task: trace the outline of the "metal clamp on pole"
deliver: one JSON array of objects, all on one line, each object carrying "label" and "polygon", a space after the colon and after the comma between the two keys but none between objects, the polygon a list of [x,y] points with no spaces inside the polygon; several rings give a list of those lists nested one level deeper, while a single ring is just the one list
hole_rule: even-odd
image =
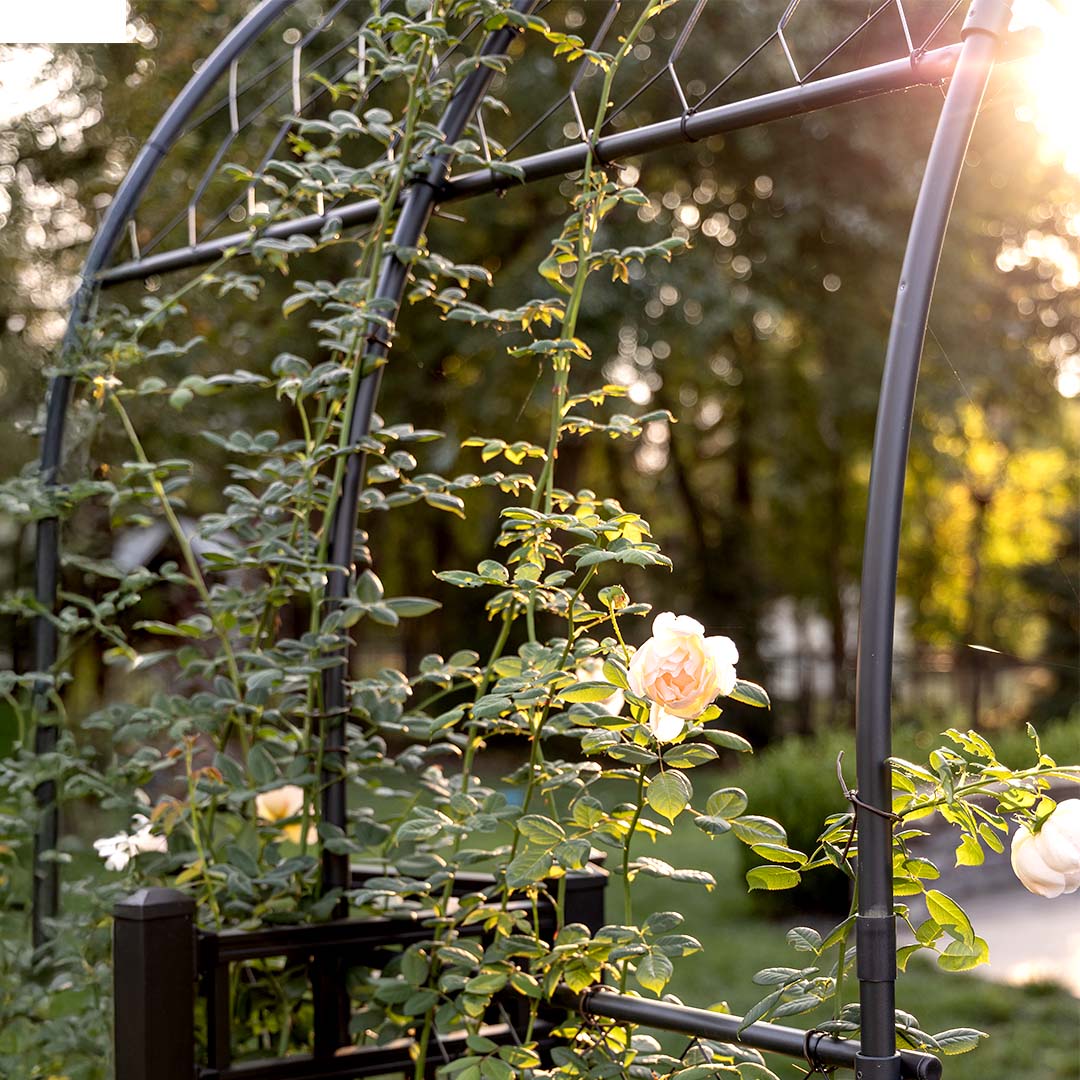
[{"label": "metal clamp on pole", "polygon": [[856,915],[857,976],[860,982],[895,982],[897,975],[897,967],[895,950],[896,932],[896,916]]},{"label": "metal clamp on pole", "polygon": [[1012,17],[1011,0],[973,0],[965,18],[961,31],[961,39],[966,40],[970,34],[977,32],[985,32],[999,39],[1005,37]]}]

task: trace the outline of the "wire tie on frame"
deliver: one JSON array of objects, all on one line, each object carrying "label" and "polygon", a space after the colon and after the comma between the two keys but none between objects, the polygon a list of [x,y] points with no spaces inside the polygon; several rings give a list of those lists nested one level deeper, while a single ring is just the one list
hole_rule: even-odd
[{"label": "wire tie on frame", "polygon": [[229,72],[229,86],[228,91],[230,126],[231,131],[234,135],[239,132],[239,125],[237,91],[238,60],[234,59],[230,65]]},{"label": "wire tie on frame", "polygon": [[837,757],[836,768],[837,775],[844,797],[855,807],[859,808],[895,823],[902,821],[902,817],[895,813],[872,805],[859,798],[857,789],[849,788],[843,776],[842,765],[844,752],[840,751]]},{"label": "wire tie on frame", "polygon": [[476,117],[479,133],[481,137],[481,143],[484,157],[486,164],[490,167],[492,161],[489,144],[483,117],[482,106],[477,109]]},{"label": "wire tie on frame", "polygon": [[[808,1080],[817,1073],[828,1078],[835,1070],[835,1066],[825,1067],[816,1056],[821,1040],[829,1034],[816,1028],[810,1028],[803,1035],[803,1053],[809,1068],[803,1079]],[[816,1043],[811,1041],[816,1035]]]},{"label": "wire tie on frame", "polygon": [[391,347],[391,342],[385,337],[380,334],[379,330],[374,329],[364,337],[365,345],[369,348],[374,345],[378,346],[389,351]]},{"label": "wire tie on frame", "polygon": [[894,4],[896,8],[898,17],[902,28],[909,54],[913,54],[915,50],[908,23],[904,7],[903,0],[894,0]]},{"label": "wire tie on frame", "polygon": [[302,44],[298,44],[293,48],[292,63],[292,100],[294,113],[300,115],[303,108],[301,89],[301,64]]},{"label": "wire tie on frame", "polygon": [[700,142],[699,138],[692,135],[687,128],[687,124],[690,118],[695,115],[695,108],[689,107],[680,115],[680,134],[685,142],[693,143]]},{"label": "wire tie on frame", "polygon": [[569,96],[580,136],[583,142],[591,143],[591,133],[587,130],[579,105],[576,92],[571,90]]}]

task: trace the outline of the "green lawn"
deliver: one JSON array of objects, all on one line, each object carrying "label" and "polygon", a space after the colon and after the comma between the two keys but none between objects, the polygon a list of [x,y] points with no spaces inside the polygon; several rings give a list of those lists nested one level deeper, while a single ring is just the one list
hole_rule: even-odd
[{"label": "green lawn", "polygon": [[[700,939],[705,951],[676,962],[676,974],[669,990],[690,1005],[704,1007],[723,1000],[734,1013],[742,1014],[765,993],[750,982],[754,971],[767,966],[804,966],[808,955],[795,953],[784,941],[784,931],[800,922],[797,918],[773,923],[758,916],[744,883],[734,837],[707,838],[684,819],[671,837],[641,846],[640,853],[654,855],[680,867],[706,869],[716,877],[719,886],[711,893],[698,886],[642,877],[635,882],[635,919],[640,919],[653,910],[679,910],[687,919],[682,930]],[[1040,1080],[1076,1080],[1080,1075],[1080,1002],[1059,988],[1042,984],[1021,988],[998,985],[972,974],[946,974],[930,964],[913,964],[898,983],[898,1006],[919,1016],[924,1030],[937,1031],[952,1027],[975,1027],[992,1035],[971,1053],[945,1058],[945,1080],[1003,1080],[1025,1075]],[[769,1062],[782,1078],[802,1076],[807,1067],[786,1059]],[[621,891],[613,878],[608,911],[608,920],[622,922]],[[814,1015],[792,1018],[791,1026],[808,1027]],[[686,1040],[673,1036],[664,1043],[681,1051]],[[823,925],[808,915],[805,923]]]}]

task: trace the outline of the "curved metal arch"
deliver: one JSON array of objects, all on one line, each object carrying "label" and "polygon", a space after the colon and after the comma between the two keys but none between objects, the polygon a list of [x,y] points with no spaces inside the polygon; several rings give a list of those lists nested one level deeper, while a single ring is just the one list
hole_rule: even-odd
[{"label": "curved metal arch", "polygon": [[[65,355],[78,346],[79,333],[98,289],[97,276],[107,261],[146,188],[197,106],[232,63],[295,0],[264,0],[233,28],[179,93],[154,128],[121,183],[90,246],[60,351]],[[46,780],[34,791],[39,813],[34,845],[32,897],[32,937],[35,948],[48,939],[44,920],[55,917],[59,909],[59,863],[41,860],[44,852],[56,849],[59,827],[56,780]],[[63,373],[50,382],[40,463],[41,482],[55,488],[63,458],[63,445],[72,379]],[[38,603],[49,613],[55,610],[59,571],[59,519],[46,517],[37,523],[35,559],[35,593]],[[44,672],[50,670],[57,660],[58,636],[55,624],[44,615],[37,616],[34,629],[35,671]],[[35,755],[54,751],[58,735],[57,724],[44,722],[47,687],[39,686],[35,695]]]},{"label": "curved metal arch", "polygon": [[974,0],[963,32],[964,42],[936,130],[916,204],[899,282],[880,392],[872,458],[862,566],[856,684],[856,766],[860,802],[856,805],[859,845],[858,870],[857,969],[860,985],[862,1051],[856,1059],[857,1074],[865,1080],[897,1080],[900,1074],[895,1035],[896,928],[894,910],[892,853],[891,714],[893,635],[904,485],[917,379],[936,274],[962,165],[1003,32],[1008,24],[1011,0]]},{"label": "curved metal arch", "polygon": [[[100,286],[99,275],[139,200],[174,142],[184,134],[186,122],[230,64],[296,0],[264,0],[225,37],[171,104],[136,157],[91,244],[61,348],[64,354],[77,346],[79,332]],[[35,948],[48,940],[44,920],[55,917],[59,909],[58,863],[41,859],[44,852],[54,850],[60,833],[56,780],[43,782],[34,793],[40,811],[33,856],[32,933]],[[322,735],[330,750],[324,757],[322,817],[344,828],[346,821],[346,786],[342,769],[345,747],[345,668],[331,669],[324,681],[324,705],[330,721]],[[330,561],[343,570],[330,576],[328,594],[331,604],[343,598],[348,587],[359,492],[366,456],[354,455],[348,462],[334,518]],[[448,152],[434,152],[406,191],[393,238],[394,247],[414,245],[425,230],[450,167]],[[50,384],[40,468],[44,484],[55,487],[62,462],[64,433],[72,379],[60,374]],[[447,144],[458,141],[495,75],[494,69],[480,64],[453,94],[439,125]],[[51,613],[56,607],[59,562],[59,520],[50,517],[39,522],[36,539],[35,592],[38,602]],[[368,433],[382,375],[380,369],[363,380],[352,415],[347,419],[351,443]],[[396,319],[409,269],[391,251],[381,266],[376,300],[389,301]],[[57,661],[58,635],[53,621],[40,615],[35,623],[35,664],[38,671],[47,671]],[[323,853],[323,889],[348,885],[348,857]],[[479,54],[486,56],[503,54],[518,30],[508,26],[488,34]],[[35,754],[42,755],[56,749],[57,725],[39,722],[35,731]],[[379,341],[366,350],[364,359],[384,359],[390,346]],[[514,0],[513,7],[522,14],[534,10],[541,0]],[[44,716],[45,686],[37,693],[38,715]]]},{"label": "curved metal arch", "polygon": [[[450,152],[442,150],[431,153],[406,191],[389,250],[383,259],[373,304],[395,323],[399,314],[410,266],[398,257],[397,251],[415,246],[427,226],[448,173]],[[345,827],[347,812],[344,767],[347,710],[345,686],[347,664],[326,669],[323,678],[323,708],[328,720],[323,731],[323,819]],[[327,594],[331,607],[347,595],[351,573],[360,489],[366,465],[366,453],[352,453],[348,458],[331,527],[329,562],[335,567],[329,577]],[[448,145],[457,141],[474,114],[496,72],[486,65],[478,65],[455,91],[438,126]],[[351,414],[344,420],[350,446],[369,433],[383,369],[381,364],[361,381]],[[348,857],[323,850],[322,865],[324,890],[348,887],[349,874]],[[360,363],[385,360],[392,346],[380,336],[380,322],[370,321],[363,332],[368,344]],[[502,55],[518,32],[516,27],[507,26],[489,33],[479,53],[483,56]],[[532,11],[540,0],[514,0],[513,8],[524,15]]]},{"label": "curved metal arch", "polygon": [[[1009,0],[974,0],[919,194],[901,274],[882,383],[874,445],[863,564],[857,680],[857,770],[862,805],[858,807],[860,845],[857,938],[863,1036],[857,1067],[867,1080],[900,1076],[893,1023],[895,968],[895,925],[892,909],[889,754],[893,619],[904,478],[918,369],[936,272],[962,163],[1009,12]],[[191,112],[227,65],[294,0],[265,0],[223,41],[162,118],[122,184],[91,247],[63,347],[72,348],[97,287],[97,277],[136,203]],[[343,669],[324,683],[324,708],[331,720],[323,733],[330,757],[325,775],[323,815],[332,822],[345,824]],[[341,570],[330,577],[330,601],[342,599],[348,586],[363,456],[350,457],[334,521],[330,559]],[[411,246],[422,233],[438,200],[446,195],[447,158],[437,154],[429,158],[427,176],[407,189],[394,235],[395,245]],[[56,865],[39,863],[39,853],[55,846],[57,829],[54,783],[38,789],[42,816],[35,849],[34,944],[44,941],[41,918],[56,911]],[[41,470],[46,484],[56,484],[71,378],[61,375],[51,385]],[[478,68],[454,95],[440,125],[449,142],[460,136],[492,76],[488,69]],[[56,593],[58,521],[50,518],[38,524],[37,598],[51,610]],[[382,368],[364,380],[348,425],[352,441],[369,430]],[[382,265],[377,295],[399,309],[408,269],[391,252]],[[38,670],[47,670],[56,660],[56,631],[43,616],[35,629]],[[324,886],[347,885],[348,865],[344,857],[325,855]],[[56,726],[38,725],[35,748],[40,754],[55,746]],[[484,52],[503,52],[513,31],[505,29],[489,35]],[[385,359],[390,346],[376,341],[364,358]],[[517,10],[530,11],[538,0],[515,0]]]}]

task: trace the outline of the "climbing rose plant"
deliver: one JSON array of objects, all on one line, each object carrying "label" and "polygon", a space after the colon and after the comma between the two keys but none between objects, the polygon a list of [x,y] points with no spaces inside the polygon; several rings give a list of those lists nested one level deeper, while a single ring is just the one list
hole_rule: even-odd
[{"label": "climbing rose plant", "polygon": [[[793,849],[780,822],[752,813],[753,793],[690,778],[724,751],[750,752],[748,740],[723,726],[722,701],[768,708],[765,689],[736,675],[737,643],[706,631],[707,611],[653,613],[618,580],[626,566],[676,574],[640,513],[605,495],[560,487],[559,451],[568,438],[635,439],[669,414],[610,412],[625,386],[586,387],[592,350],[577,330],[596,273],[626,282],[634,265],[663,265],[687,245],[678,235],[623,250],[600,247],[605,219],[643,205],[647,197],[589,155],[539,274],[549,294],[508,309],[486,309],[472,287],[490,285],[489,274],[428,249],[391,250],[388,240],[401,193],[437,148],[462,163],[480,161],[480,130],[444,147],[432,125],[470,65],[433,77],[437,57],[473,18],[547,40],[556,57],[583,58],[596,70],[595,132],[609,115],[612,81],[664,0],[647,3],[614,54],[601,53],[498,0],[439,0],[366,20],[366,84],[380,83],[387,107],[358,99],[355,82],[333,88],[343,108],[299,124],[298,154],[255,175],[233,165],[231,174],[270,193],[265,223],[313,211],[319,200],[374,196],[381,209],[373,230],[357,241],[342,237],[331,213],[321,236],[274,240],[254,231],[249,243],[163,297],[147,296],[141,310],[103,309],[55,368],[74,377],[85,448],[96,431],[122,442],[89,478],[47,489],[33,470],[2,488],[0,506],[27,523],[58,515],[67,525],[65,573],[85,582],[50,615],[65,641],[56,670],[0,677],[21,729],[16,752],[0,761],[5,905],[25,904],[34,786],[55,776],[68,803],[93,803],[131,828],[94,842],[100,870],[65,882],[66,909],[45,956],[33,956],[20,936],[0,941],[0,1060],[79,1080],[106,1075],[109,908],[145,883],[181,887],[197,901],[199,922],[210,929],[326,919],[344,902],[352,916],[424,912],[433,932],[380,971],[353,971],[349,987],[369,1041],[412,1035],[419,1080],[434,1032],[466,1028],[469,1053],[439,1070],[460,1080],[505,1080],[518,1075],[700,1077],[701,1071],[771,1077],[757,1053],[702,1039],[679,1060],[623,1024],[604,1028],[569,1019],[551,1065],[542,1066],[534,1031],[541,1009],[563,983],[578,992],[602,981],[651,997],[666,993],[676,961],[701,949],[678,911],[636,911],[633,884],[644,874],[690,889],[715,885],[706,867],[676,867],[648,854],[650,842],[686,817],[711,838],[748,845],[764,862],[747,873],[749,889],[786,890],[818,868],[837,867],[852,879],[859,844],[843,794],[812,852]],[[987,960],[987,948],[956,901],[930,886],[938,869],[908,849],[932,814],[957,829],[957,863],[974,866],[1006,844],[1010,818],[1018,823],[1012,858],[1023,883],[1045,894],[1077,888],[1076,800],[1055,809],[1049,781],[1078,777],[1043,754],[1033,733],[1034,765],[1017,771],[1002,764],[982,735],[952,730],[924,764],[893,762],[897,912],[915,934],[898,963],[925,949],[947,970],[967,970]],[[474,568],[436,568],[440,581],[471,592],[496,630],[494,648],[482,659],[461,627],[442,626],[446,647],[411,669],[346,674],[350,731],[343,771],[353,806],[345,829],[317,819],[325,760],[321,679],[359,624],[436,616],[434,600],[387,594],[364,532],[357,531],[352,589],[340,605],[327,601],[329,534],[347,454],[368,456],[362,513],[406,513],[418,503],[464,517],[478,488],[504,497],[493,551]],[[550,389],[546,430],[470,434],[461,449],[512,468],[451,477],[419,469],[442,433],[376,415],[370,433],[353,445],[345,423],[373,366],[366,327],[395,332],[376,294],[379,266],[391,256],[409,265],[409,302],[433,305],[441,317],[515,337],[508,356],[536,365]],[[263,368],[176,375],[205,356],[199,338],[179,338],[199,307],[235,292],[256,301],[269,273],[287,273],[296,256],[343,243],[355,244],[355,272],[339,282],[297,280],[282,317],[308,316],[313,330],[310,356],[281,353]],[[851,914],[827,934],[796,926],[777,949],[799,952],[798,966],[763,968],[756,981],[769,988],[746,1022],[828,1009],[821,1031],[856,1034]],[[148,450],[165,405],[182,414],[210,395],[262,395],[286,414],[273,430],[201,431],[232,477],[214,511],[186,521],[197,464]],[[311,1048],[312,1010],[299,973],[253,960],[235,994],[237,1057]],[[132,690],[61,733],[57,754],[38,759],[30,751],[35,724],[63,716],[71,655],[98,647]],[[180,560],[132,569],[81,551],[79,522],[104,513],[115,532],[165,523]],[[621,898],[597,933],[565,920],[567,876],[610,872]],[[520,995],[529,1019],[521,1045],[497,1047],[478,1032],[496,993]],[[970,1049],[983,1034],[966,1027],[929,1035],[910,1014],[897,1014],[901,1044],[951,1053]],[[345,891],[321,887],[319,850],[373,863],[384,871]],[[497,787],[478,768],[485,744],[512,739],[522,765]],[[494,884],[480,894],[455,895],[456,873],[487,869]],[[43,613],[29,594],[12,594],[4,609],[29,620]],[[364,168],[343,164],[374,143],[392,149]],[[484,948],[462,932],[478,921],[491,933]],[[540,932],[539,906],[553,910],[554,930]],[[913,897],[923,899],[929,917],[912,924]],[[495,170],[515,172],[489,140]]]}]

